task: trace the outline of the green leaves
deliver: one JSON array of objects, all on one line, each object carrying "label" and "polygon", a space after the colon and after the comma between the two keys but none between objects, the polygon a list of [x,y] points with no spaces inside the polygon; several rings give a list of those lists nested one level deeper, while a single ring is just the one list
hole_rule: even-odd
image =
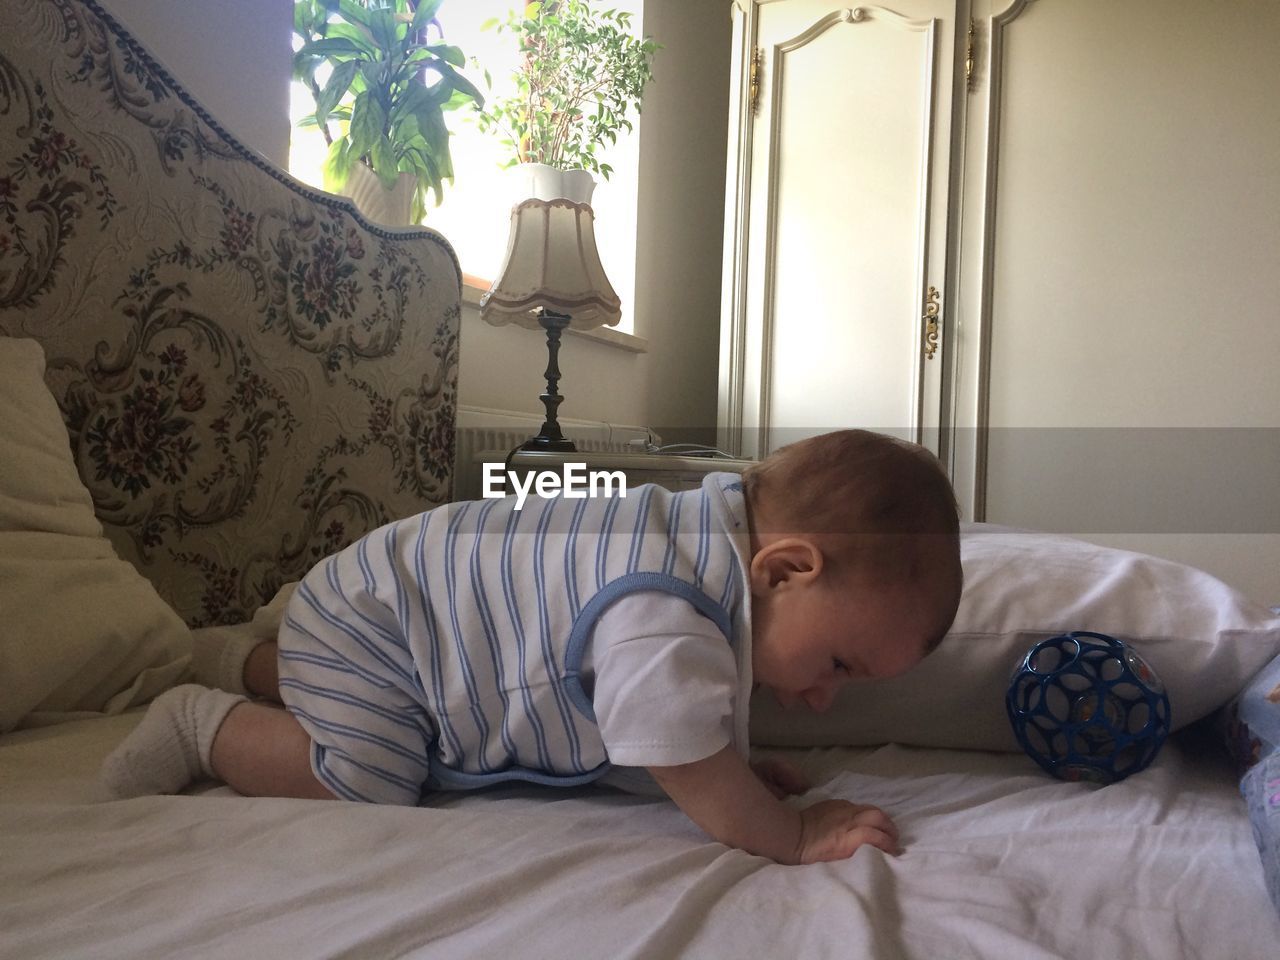
[{"label": "green leaves", "polygon": [[413,16],[411,28],[412,33],[417,34],[424,30],[429,23],[436,18],[437,13],[444,0],[425,0],[419,4]]},{"label": "green leaves", "polygon": [[333,191],[340,189],[345,183],[349,175],[351,162],[348,149],[349,141],[344,137],[331,142],[324,166],[324,188]]},{"label": "green leaves", "polygon": [[515,75],[516,93],[479,109],[480,129],[496,131],[515,152],[510,162],[540,162],[563,168],[583,167],[607,179],[613,170],[594,156],[597,146],[616,142],[619,131],[633,129],[627,116],[633,107],[638,114],[643,90],[652,75],[652,60],[659,46],[651,39],[638,40],[630,34],[630,14],[613,10],[595,11],[588,0],[560,0],[544,3],[527,3],[522,14],[513,12],[497,29],[514,34],[524,55],[522,69]]},{"label": "green leaves", "polygon": [[441,43],[427,46],[429,51],[442,61],[456,67],[465,67],[465,56],[460,48],[454,45],[445,44]]},{"label": "green leaves", "polygon": [[317,98],[315,116],[316,122],[323,125],[339,102],[346,94],[360,65],[358,61],[352,60],[335,66],[329,80]]},{"label": "green leaves", "polygon": [[[301,122],[320,126],[330,147],[325,166],[325,188],[341,190],[354,163],[367,164],[389,189],[402,171],[416,175],[415,215],[422,216],[428,190],[439,204],[443,182],[454,177],[444,112],[485,102],[480,90],[457,70],[466,63],[461,49],[442,40],[436,18],[444,0],[294,0],[294,30],[305,41],[294,57],[295,77],[308,86],[316,100],[316,112]],[[331,69],[322,87],[316,75],[325,64]],[[337,125],[337,136],[328,128],[331,121]]]},{"label": "green leaves", "polygon": [[370,152],[374,144],[385,135],[387,123],[386,113],[381,104],[368,90],[356,96],[352,108],[352,113],[348,132],[351,148],[355,150],[357,156],[364,156]]}]

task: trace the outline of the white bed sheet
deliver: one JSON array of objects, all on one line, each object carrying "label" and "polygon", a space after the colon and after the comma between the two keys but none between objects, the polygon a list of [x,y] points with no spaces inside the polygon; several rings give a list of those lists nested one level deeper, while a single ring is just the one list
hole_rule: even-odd
[{"label": "white bed sheet", "polygon": [[138,718],[127,715],[0,737],[0,956],[5,958],[222,957],[235,958],[412,957],[659,957],[1076,958],[1272,960],[1280,954],[1280,925],[1267,897],[1243,805],[1224,764],[1196,758],[1188,746],[1171,744],[1148,772],[1106,789],[1052,782],[1021,756],[917,749],[787,751],[823,784],[814,793],[882,804],[901,826],[907,852],[895,859],[868,848],[842,863],[786,868],[706,840],[669,802],[597,790],[502,789],[418,809],[237,797],[224,787],[199,795],[110,801],[95,779],[98,762]]}]

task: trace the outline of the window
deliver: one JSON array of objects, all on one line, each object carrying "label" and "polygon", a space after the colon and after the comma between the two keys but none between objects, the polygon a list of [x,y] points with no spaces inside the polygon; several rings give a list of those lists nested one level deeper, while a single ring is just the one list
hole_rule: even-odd
[{"label": "window", "polygon": [[[520,200],[508,171],[501,167],[508,157],[497,135],[481,133],[466,110],[448,115],[455,180],[445,185],[442,205],[428,208],[424,224],[440,231],[454,245],[468,279],[486,287],[501,267],[506,247],[511,206]],[[593,196],[598,247],[605,270],[624,306],[618,331],[633,332],[632,306],[635,286],[638,149],[639,117],[630,117],[636,129],[609,148],[605,159],[614,169],[609,181],[599,180]],[[518,56],[513,35],[479,28],[487,19],[505,18],[513,0],[446,0],[438,15],[445,39],[479,62],[479,68],[469,64],[465,73],[483,92],[501,95],[508,91]],[[323,184],[323,167],[327,149],[320,131],[297,127],[298,120],[314,110],[314,102],[305,87],[294,82],[291,95],[291,123],[290,172],[303,181],[318,186]],[[610,0],[609,7],[633,13],[632,28],[640,33],[642,0]],[[487,68],[494,84],[492,92],[486,89],[482,75]]]}]

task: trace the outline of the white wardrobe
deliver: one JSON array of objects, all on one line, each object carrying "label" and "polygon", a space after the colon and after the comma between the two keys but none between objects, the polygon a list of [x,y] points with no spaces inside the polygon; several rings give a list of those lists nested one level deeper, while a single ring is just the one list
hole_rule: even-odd
[{"label": "white wardrobe", "polygon": [[731,89],[719,406],[720,444],[755,457],[803,435],[843,426],[876,428],[922,442],[943,457],[967,518],[1059,530],[1204,566],[1267,601],[1280,604],[1280,55],[1280,3],[1268,0],[896,0],[847,7],[824,0],[733,0],[734,59]]}]

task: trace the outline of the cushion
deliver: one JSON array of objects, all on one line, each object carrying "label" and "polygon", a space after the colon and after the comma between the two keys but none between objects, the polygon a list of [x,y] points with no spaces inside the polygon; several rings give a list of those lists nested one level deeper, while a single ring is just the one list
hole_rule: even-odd
[{"label": "cushion", "polygon": [[[1280,753],[1280,657],[1277,657],[1257,673],[1225,711],[1223,717],[1227,724],[1228,745],[1242,775],[1270,755]],[[1279,794],[1276,803],[1280,804]]]},{"label": "cushion", "polygon": [[1274,906],[1280,912],[1280,752],[1272,752],[1251,769],[1241,781],[1241,790],[1247,804],[1255,841],[1258,847],[1263,867],[1265,881]]},{"label": "cushion", "polygon": [[1274,904],[1280,911],[1280,657],[1277,657],[1254,677],[1223,714],[1227,724],[1228,743],[1242,774],[1240,788],[1248,807],[1253,832],[1262,861],[1266,883]]},{"label": "cushion", "polygon": [[752,742],[770,745],[868,745],[895,742],[922,746],[1019,751],[1005,712],[1004,695],[1013,670],[1034,642],[1077,629],[1108,634],[1132,644],[1164,681],[1170,700],[1174,730],[1193,722],[1224,706],[1280,649],[1280,618],[1203,571],[1146,555],[1094,545],[1070,537],[981,524],[967,524],[962,527],[961,550],[966,584],[956,619],[940,647],[913,670],[896,679],[848,683],[828,712],[818,715],[799,707],[784,711],[766,691],[757,692],[752,704]]},{"label": "cushion", "polygon": [[0,733],[21,725],[54,722],[85,712],[116,713],[146,700],[174,683],[190,661],[190,631],[133,566],[119,559],[95,517],[93,503],[76,470],[67,433],[54,398],[44,383],[45,359],[39,344],[31,340],[0,337],[0,500]]}]

